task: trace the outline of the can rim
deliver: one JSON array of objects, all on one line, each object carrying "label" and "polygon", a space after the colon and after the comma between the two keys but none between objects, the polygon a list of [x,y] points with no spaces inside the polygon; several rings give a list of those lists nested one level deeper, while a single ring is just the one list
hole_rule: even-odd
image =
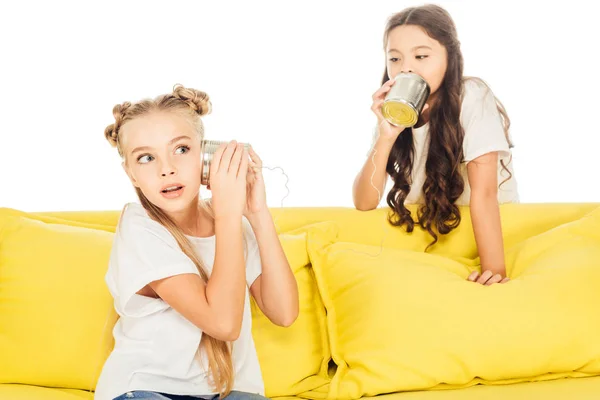
[{"label": "can rim", "polygon": [[[390,99],[383,102],[382,107],[382,113],[385,119],[391,124],[397,127],[402,127],[409,128],[413,126],[417,123],[419,116],[416,107],[403,99]],[[384,106],[391,102],[401,103],[410,107],[417,116],[414,123],[410,125],[399,124],[395,122],[394,118],[390,114],[386,112]]]},{"label": "can rim", "polygon": [[393,98],[385,99],[382,105],[382,107],[386,104],[392,102],[402,103],[410,107],[416,112],[417,112],[416,106],[408,101],[404,99],[400,98],[395,98],[391,97]]},{"label": "can rim", "polygon": [[428,88],[429,86],[429,85],[425,80],[425,79],[418,74],[417,74],[413,72],[402,72],[397,74],[396,74],[393,79],[396,80],[402,75],[402,76],[409,77],[413,77],[425,84]]}]

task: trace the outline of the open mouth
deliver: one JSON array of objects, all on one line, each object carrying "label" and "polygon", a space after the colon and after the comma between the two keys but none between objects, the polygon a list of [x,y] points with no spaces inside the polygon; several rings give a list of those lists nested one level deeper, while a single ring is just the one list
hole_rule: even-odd
[{"label": "open mouth", "polygon": [[181,196],[184,190],[184,186],[179,184],[175,184],[170,186],[165,187],[161,190],[161,194],[164,198],[171,199],[177,198]]},{"label": "open mouth", "polygon": [[176,192],[182,189],[184,187],[182,186],[172,186],[167,188],[166,188],[161,191],[163,193],[169,193]]}]

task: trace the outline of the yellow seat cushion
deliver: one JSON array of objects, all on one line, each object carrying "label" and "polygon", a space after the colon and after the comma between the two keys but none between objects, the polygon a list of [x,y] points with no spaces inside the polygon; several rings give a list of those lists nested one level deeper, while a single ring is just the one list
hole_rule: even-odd
[{"label": "yellow seat cushion", "polygon": [[9,384],[0,384],[0,399],[3,400],[93,400],[94,392],[80,390],[47,388],[43,387],[25,385]]},{"label": "yellow seat cushion", "polygon": [[[104,230],[89,229],[98,225],[2,208],[0,212],[0,352],[3,356],[0,365],[0,383],[16,383],[55,387],[66,387],[93,390],[102,366],[113,346],[112,329],[117,317],[114,312],[112,299],[105,285],[104,277],[108,264],[113,234]],[[297,321],[289,328],[278,327],[270,322],[253,301],[253,333],[268,395],[276,396],[306,393],[308,397],[325,398],[329,381],[328,368],[330,354],[325,323],[325,312],[309,262],[307,250],[307,226],[280,236],[280,240],[297,280],[300,298],[300,312]]]},{"label": "yellow seat cushion", "polygon": [[0,383],[18,383],[89,390],[94,388],[103,363],[113,345],[111,328],[116,318],[111,297],[104,282],[113,236],[110,232],[73,226],[46,223],[19,216],[5,217],[0,220],[0,352],[2,359],[0,366]]},{"label": "yellow seat cushion", "polygon": [[[506,385],[479,385],[457,390],[443,391],[422,391],[400,392],[370,397],[363,397],[362,400],[539,400],[596,400],[600,391],[600,377],[589,377],[587,378],[565,379],[537,382],[529,382]],[[280,397],[276,400],[297,400],[297,397]]]},{"label": "yellow seat cushion", "polygon": [[[510,385],[484,386],[481,385],[453,391],[426,391],[404,392],[372,397],[365,397],[364,400],[372,399],[377,400],[505,400],[530,400],[534,399],[555,400],[596,400],[600,391],[600,377],[589,377],[591,378],[566,379],[529,383],[521,383]],[[93,400],[93,393],[79,390],[54,389],[23,385],[0,384],[0,400]],[[301,397],[277,397],[276,400],[297,400]]]},{"label": "yellow seat cushion", "polygon": [[[70,218],[63,218],[63,216],[69,216],[73,213],[29,213],[19,210],[8,208],[0,208],[0,224],[3,219],[15,216],[20,216],[39,221],[55,224],[83,227],[88,228],[112,232],[114,232],[116,224],[114,225],[110,224],[108,218],[104,220],[94,220],[90,217],[90,221],[85,220],[85,217],[81,220]],[[89,213],[93,215],[97,214],[101,215],[108,214],[112,215],[116,212],[111,212],[107,213]],[[87,215],[88,213],[83,213],[83,215]],[[75,215],[79,215],[78,213],[74,213]]]},{"label": "yellow seat cushion", "polygon": [[540,399],[547,400],[596,400],[600,391],[600,377],[587,377],[589,378],[563,379],[539,382],[527,382],[508,385],[479,385],[463,389],[446,391],[427,391],[403,392],[373,397],[364,397],[363,400],[483,400],[536,400]]},{"label": "yellow seat cushion", "polygon": [[[417,229],[412,234],[407,234],[404,229],[393,227],[386,222],[389,211],[387,207],[365,212],[345,207],[274,207],[270,209],[275,221],[278,233],[285,233],[315,223],[326,221],[334,221],[339,227],[339,241],[352,242],[419,251],[423,251],[432,239],[427,233]],[[562,224],[579,218],[597,208],[599,204],[587,203],[545,203],[543,204],[504,204],[500,206],[504,239],[505,245],[509,247],[527,238],[543,232]],[[459,227],[449,235],[442,235],[437,245],[430,249],[431,253],[469,261],[477,258],[477,248],[472,231],[469,207],[460,206],[462,221]],[[77,222],[101,229],[114,231],[120,213],[116,211],[68,211],[64,212],[28,213],[29,218],[43,219],[50,218],[71,222]],[[416,215],[418,205],[407,205],[412,215]],[[0,209],[0,219],[4,209]]]},{"label": "yellow seat cushion", "polygon": [[[367,244],[379,247],[381,246],[422,252],[432,240],[429,234],[417,228],[411,233],[407,233],[405,229],[391,226],[387,221],[389,211],[387,207],[365,212],[343,207],[315,208],[276,208],[270,209],[282,233],[305,225],[326,221],[334,221],[339,227],[339,241]],[[579,218],[597,208],[598,204],[589,203],[569,204],[504,204],[500,206],[504,241],[508,248],[530,237]],[[460,206],[462,220],[460,226],[448,235],[441,235],[437,244],[428,251],[431,253],[462,260],[473,260],[477,258],[477,248],[473,233],[469,207]],[[408,204],[407,209],[415,216],[418,206]]]},{"label": "yellow seat cushion", "polygon": [[392,392],[433,388],[439,389],[465,387],[479,383],[498,384],[566,377],[580,377],[600,374],[600,289],[600,208],[584,217],[526,240],[508,251],[507,268],[512,280],[507,284],[488,287],[465,281],[472,268],[446,257],[405,250],[336,241],[337,233],[333,228],[312,231],[309,240],[309,254],[326,311],[332,358],[339,367],[330,385],[330,398],[347,399]]},{"label": "yellow seat cushion", "polygon": [[[293,325],[287,328],[274,325],[260,310],[254,300],[252,300],[253,323],[253,335],[265,384],[266,395],[270,397],[303,394],[307,397],[316,398],[325,397],[330,379],[327,371],[330,354],[325,323],[325,310],[319,294],[309,261],[307,250],[307,227],[278,236],[297,281],[299,296],[299,315]],[[315,391],[311,396],[310,391]]]}]

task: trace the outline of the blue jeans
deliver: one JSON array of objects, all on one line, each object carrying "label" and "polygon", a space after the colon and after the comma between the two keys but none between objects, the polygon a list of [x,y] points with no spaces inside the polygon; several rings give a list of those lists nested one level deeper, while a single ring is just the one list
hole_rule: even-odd
[{"label": "blue jeans", "polygon": [[[210,397],[209,396],[197,397],[185,395],[176,395],[144,391],[134,391],[123,394],[113,400],[141,399],[146,400],[200,400],[204,398],[207,399],[216,400],[220,397],[217,395]],[[235,391],[233,391],[223,399],[232,400],[265,400],[266,398],[258,394]]]}]

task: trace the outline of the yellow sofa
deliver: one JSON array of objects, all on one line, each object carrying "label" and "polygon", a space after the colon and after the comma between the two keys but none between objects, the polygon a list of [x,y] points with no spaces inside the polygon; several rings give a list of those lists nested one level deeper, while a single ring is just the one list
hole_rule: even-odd
[{"label": "yellow sofa", "polygon": [[[348,399],[378,395],[390,400],[467,399],[600,399],[600,222],[600,204],[518,204],[501,206],[507,268],[512,279],[508,284],[485,287],[464,281],[467,275],[480,267],[467,208],[462,208],[463,221],[460,227],[424,254],[430,238],[419,229],[410,234],[386,224],[386,209],[363,212],[345,208],[275,208],[271,210],[283,245],[298,282],[301,299],[300,317],[291,328],[273,327],[253,303],[253,332],[269,397],[320,399],[331,398]],[[0,400],[61,400],[92,399],[97,376],[113,344],[111,330],[116,318],[103,280],[119,211],[32,213],[0,208]]]}]

